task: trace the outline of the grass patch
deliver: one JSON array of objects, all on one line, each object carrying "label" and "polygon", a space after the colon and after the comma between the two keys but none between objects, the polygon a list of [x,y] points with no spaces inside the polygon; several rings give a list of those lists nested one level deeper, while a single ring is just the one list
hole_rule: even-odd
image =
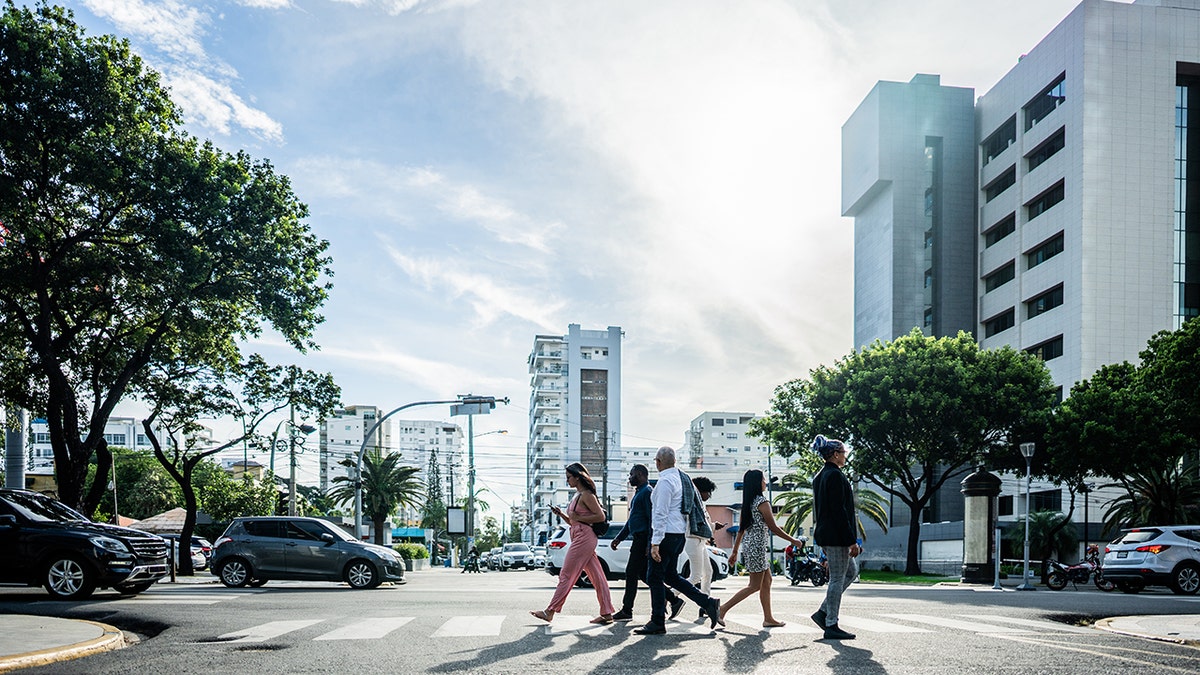
[{"label": "grass patch", "polygon": [[900,572],[869,570],[862,570],[859,577],[861,582],[872,583],[888,583],[930,585],[950,581],[959,581],[960,577],[954,576],[945,576],[928,574],[914,575],[906,575]]}]

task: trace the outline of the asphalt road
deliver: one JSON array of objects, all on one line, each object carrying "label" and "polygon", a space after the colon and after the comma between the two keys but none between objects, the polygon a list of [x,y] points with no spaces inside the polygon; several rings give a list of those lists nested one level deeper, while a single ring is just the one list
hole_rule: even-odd
[{"label": "asphalt road", "polygon": [[[1059,673],[1200,672],[1200,649],[1115,635],[1080,625],[1102,617],[1147,614],[1193,614],[1200,611],[1200,598],[1175,596],[1161,590],[1132,595],[1085,590],[986,593],[970,589],[854,584],[844,598],[843,627],[858,633],[858,639],[843,643],[825,642],[807,617],[819,604],[825,589],[790,587],[779,577],[772,592],[776,615],[789,626],[764,631],[757,599],[748,600],[732,610],[728,629],[715,631],[695,622],[697,609],[689,605],[663,636],[638,636],[631,633],[641,622],[601,627],[586,624],[596,613],[596,597],[590,589],[574,589],[564,611],[550,627],[528,616],[528,610],[544,608],[553,592],[555,578],[537,570],[469,575],[439,568],[410,574],[408,585],[359,592],[333,583],[273,582],[259,589],[227,589],[218,585],[160,585],[133,599],[102,591],[86,602],[52,602],[42,590],[0,586],[0,611],[98,620],[139,636],[140,642],[126,649],[22,672],[35,673],[522,673],[638,673],[642,672],[731,673]],[[728,598],[746,581],[730,578],[715,585],[717,597]],[[636,611],[643,622],[649,613],[648,593],[641,591]]]}]

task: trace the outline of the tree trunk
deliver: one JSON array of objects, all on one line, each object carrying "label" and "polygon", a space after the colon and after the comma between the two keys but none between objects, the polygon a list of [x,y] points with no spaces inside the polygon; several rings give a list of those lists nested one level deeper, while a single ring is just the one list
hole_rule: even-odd
[{"label": "tree trunk", "polygon": [[909,505],[910,511],[907,551],[905,574],[911,576],[920,575],[921,571],[919,564],[919,544],[921,521],[921,512],[924,502],[915,502]]},{"label": "tree trunk", "polygon": [[184,480],[180,482],[185,504],[185,517],[180,534],[180,544],[179,561],[177,573],[182,576],[194,576],[195,571],[191,559],[191,539],[197,518],[198,505],[192,480],[192,474],[196,462],[184,462],[183,475]]},{"label": "tree trunk", "polygon": [[376,519],[374,522],[374,528],[373,541],[370,543],[383,546],[384,536],[383,538],[384,530],[385,520],[381,519]]}]

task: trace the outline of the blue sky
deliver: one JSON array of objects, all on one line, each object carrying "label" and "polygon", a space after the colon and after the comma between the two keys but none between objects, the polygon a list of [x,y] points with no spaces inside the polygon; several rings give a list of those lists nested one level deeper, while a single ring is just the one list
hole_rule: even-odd
[{"label": "blue sky", "polygon": [[[469,392],[511,397],[512,405],[476,422],[477,432],[508,428],[479,442],[479,480],[511,503],[524,493],[523,464],[529,391],[526,361],[535,333],[564,334],[570,322],[592,330],[618,324],[625,330],[622,446],[680,445],[689,421],[705,410],[764,412],[775,386],[852,350],[852,220],[840,218],[840,126],[879,79],[906,81],[919,72],[942,74],[942,84],[987,90],[1077,4],[1074,0],[1011,0],[1000,4],[947,0],[647,0],[602,2],[433,0],[76,0],[67,3],[88,31],[127,37],[150,66],[162,72],[194,135],[270,160],[311,208],[310,226],[331,244],[335,285],[318,335],[321,351],[298,356],[270,337],[250,346],[274,360],[334,373],[346,402],[390,407]],[[419,418],[440,420],[448,411],[428,408]]]}]

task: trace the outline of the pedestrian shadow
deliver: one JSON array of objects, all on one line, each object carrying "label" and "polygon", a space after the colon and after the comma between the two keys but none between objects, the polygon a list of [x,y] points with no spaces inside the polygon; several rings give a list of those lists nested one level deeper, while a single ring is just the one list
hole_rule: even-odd
[{"label": "pedestrian shadow", "polygon": [[[726,652],[724,672],[733,673],[754,672],[766,661],[773,656],[783,653],[808,649],[806,645],[796,645],[767,650],[766,641],[770,634],[766,629],[752,634],[723,633],[719,635]],[[736,639],[729,638],[736,635]]]},{"label": "pedestrian shadow", "polygon": [[887,671],[882,665],[874,661],[873,652],[867,649],[853,647],[843,641],[831,640],[826,642],[835,651],[835,655],[826,663],[832,673],[852,673],[856,675],[886,675]]},{"label": "pedestrian shadow", "polygon": [[[713,639],[713,634],[701,634],[686,632],[671,632],[671,628],[678,624],[670,623],[666,634],[645,636],[632,634],[632,626],[623,631],[619,629],[612,633],[613,637],[626,643],[621,649],[589,672],[593,674],[604,673],[631,673],[636,672],[655,673],[672,667],[681,659],[692,655],[686,651],[675,653],[662,653],[670,650],[674,650],[690,642],[700,640],[707,641]],[[587,649],[581,643],[573,646],[567,653],[590,651],[595,651],[595,648]]]},{"label": "pedestrian shadow", "polygon": [[545,631],[542,626],[514,641],[498,644],[478,650],[471,658],[444,662],[428,669],[428,672],[439,672],[454,673],[486,671],[496,663],[538,653],[553,646],[554,638]]}]

